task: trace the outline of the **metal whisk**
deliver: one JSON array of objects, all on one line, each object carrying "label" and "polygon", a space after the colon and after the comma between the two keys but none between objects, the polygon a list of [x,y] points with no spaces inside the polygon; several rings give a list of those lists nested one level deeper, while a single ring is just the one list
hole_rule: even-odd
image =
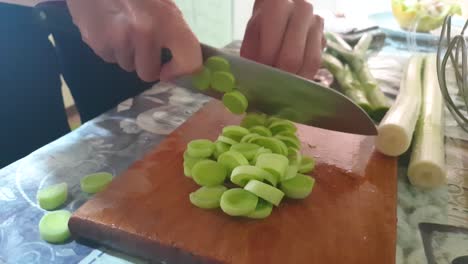
[{"label": "metal whisk", "polygon": [[[468,73],[467,62],[468,58],[467,53],[468,42],[464,35],[468,26],[468,22],[467,20],[463,27],[461,33],[452,37],[452,29],[451,16],[447,16],[444,21],[437,49],[437,71],[438,79],[442,94],[446,105],[453,117],[460,126],[464,130],[468,133],[468,114],[464,114],[463,112],[468,113]],[[451,68],[453,68],[455,81],[456,85],[457,93],[451,95],[449,92],[449,87],[447,77],[447,71],[450,67],[449,62],[451,63]]]}]

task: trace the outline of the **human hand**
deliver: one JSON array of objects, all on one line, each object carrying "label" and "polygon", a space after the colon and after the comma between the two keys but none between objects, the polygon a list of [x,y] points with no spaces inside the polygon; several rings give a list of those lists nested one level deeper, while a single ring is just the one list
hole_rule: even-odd
[{"label": "human hand", "polygon": [[326,43],[323,32],[324,23],[321,17],[313,14],[313,6],[304,0],[256,0],[253,14],[248,24],[241,49],[241,56],[271,66],[276,67],[285,71],[296,74],[309,79],[313,79],[321,63],[321,53]]},{"label": "human hand", "polygon": [[[117,63],[128,72],[135,71],[142,80],[149,82],[159,80],[168,80],[178,76],[194,72],[202,66],[202,58],[200,44],[184,20],[182,14],[175,4],[170,0],[66,0],[74,22],[80,29],[83,41],[89,45],[98,56],[110,63]],[[168,48],[172,54],[172,58],[169,63],[161,65],[161,48]]]}]

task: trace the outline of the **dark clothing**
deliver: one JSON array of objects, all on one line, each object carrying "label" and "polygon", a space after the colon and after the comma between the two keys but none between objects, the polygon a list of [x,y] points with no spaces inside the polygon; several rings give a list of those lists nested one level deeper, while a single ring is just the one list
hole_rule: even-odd
[{"label": "dark clothing", "polygon": [[[116,65],[106,63],[96,56],[92,51],[80,38],[68,36],[62,33],[56,32],[47,32],[34,21],[31,8],[8,4],[0,3],[0,123],[0,168],[7,165],[65,134],[70,131],[65,113],[61,91],[60,73],[62,74],[70,89],[83,122],[87,121],[108,110],[127,98],[137,95],[150,86],[139,79],[135,73],[128,73],[122,70]],[[50,33],[55,38],[56,48],[47,40]]]}]

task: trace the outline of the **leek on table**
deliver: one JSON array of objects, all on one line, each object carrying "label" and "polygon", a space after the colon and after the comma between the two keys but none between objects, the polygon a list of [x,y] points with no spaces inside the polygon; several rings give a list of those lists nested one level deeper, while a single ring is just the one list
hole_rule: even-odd
[{"label": "leek on table", "polygon": [[425,61],[424,78],[422,93],[423,95],[420,115],[415,132],[414,144],[408,169],[408,175],[410,182],[414,185],[425,188],[431,188],[439,186],[445,183],[446,178],[444,144],[444,120],[443,101],[437,77],[436,68],[436,54],[427,56]]},{"label": "leek on table", "polygon": [[330,54],[324,53],[322,56],[322,60],[324,65],[334,76],[339,84],[345,95],[362,108],[369,114],[372,112],[372,108],[368,100],[367,100],[365,92],[360,88],[360,83],[354,78],[352,73],[348,66],[344,66],[339,60]]},{"label": "leek on table", "polygon": [[406,66],[403,77],[401,81],[398,97],[379,125],[375,144],[377,149],[383,154],[391,156],[398,156],[407,151],[410,146],[420,111],[422,91],[422,66],[424,58],[420,55],[413,55]]},{"label": "leek on table", "polygon": [[389,108],[389,103],[383,92],[379,89],[378,84],[369,69],[365,56],[366,50],[369,46],[372,40],[372,35],[363,35],[363,36],[355,47],[355,50],[349,50],[347,46],[343,43],[344,41],[341,37],[335,34],[326,34],[328,41],[327,45],[327,49],[342,61],[350,66],[353,73],[357,78],[357,80],[364,89],[366,96],[372,107],[371,117],[376,121],[380,121]]}]

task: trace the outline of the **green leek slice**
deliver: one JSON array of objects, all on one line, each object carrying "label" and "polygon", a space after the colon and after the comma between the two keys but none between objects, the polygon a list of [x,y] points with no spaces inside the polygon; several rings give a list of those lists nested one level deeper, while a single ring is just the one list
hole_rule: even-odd
[{"label": "green leek slice", "polygon": [[193,167],[191,171],[192,177],[196,183],[202,186],[208,186],[208,187],[212,186],[221,185],[224,181],[228,173],[226,168],[221,164],[211,160],[203,160],[196,163]]},{"label": "green leek slice", "polygon": [[235,85],[235,78],[230,72],[220,71],[216,71],[212,73],[211,78],[211,87],[216,90],[223,93],[231,92],[234,89]]},{"label": "green leek slice", "polygon": [[218,159],[219,155],[220,155],[225,152],[227,152],[230,148],[230,144],[225,143],[220,141],[216,141],[215,144],[215,149],[213,155],[215,159]]},{"label": "green leek slice", "polygon": [[37,195],[37,199],[40,206],[42,208],[46,210],[52,210],[57,208],[63,204],[67,199],[68,195],[68,187],[67,183],[61,183],[53,185],[52,185],[42,189],[38,191]]},{"label": "green leek slice", "polygon": [[244,189],[269,202],[278,207],[281,201],[284,196],[284,193],[280,190],[275,187],[272,186],[264,183],[257,180],[252,180],[247,183],[247,184],[244,188]]},{"label": "green leek slice", "polygon": [[258,156],[256,164],[257,167],[264,169],[274,175],[278,180],[282,178],[285,173],[287,168],[289,164],[289,160],[284,156],[277,154],[271,153],[265,153]]},{"label": "green leek slice", "polygon": [[270,137],[265,137],[259,136],[261,137],[252,138],[252,139],[248,141],[250,142],[269,149],[274,153],[280,154],[286,156],[288,153],[287,146],[280,140],[276,138]]},{"label": "green leek slice", "polygon": [[111,174],[107,172],[98,172],[100,173],[96,173],[90,174],[84,177],[80,180],[80,184],[82,191],[92,194],[99,192],[106,188],[108,184],[112,181],[112,174]]},{"label": "green leek slice", "polygon": [[245,113],[248,107],[248,101],[247,99],[241,92],[237,91],[233,91],[231,92],[225,93],[223,96],[222,101],[226,108],[232,113],[237,115]]},{"label": "green leek slice", "polygon": [[253,164],[256,164],[258,156],[265,153],[272,153],[272,151],[270,149],[262,147],[260,147],[257,151],[252,161]]},{"label": "green leek slice", "polygon": [[246,215],[254,211],[257,205],[258,201],[258,197],[250,192],[240,188],[233,188],[224,192],[221,197],[220,206],[223,211],[227,214],[231,216],[241,216]]},{"label": "green leek slice", "polygon": [[70,232],[68,226],[68,222],[71,216],[71,212],[64,210],[50,212],[44,215],[41,219],[39,223],[39,233],[41,238],[47,242],[57,244],[66,242],[70,237]]},{"label": "green leek slice", "polygon": [[254,219],[262,219],[266,218],[270,215],[271,215],[273,209],[273,205],[270,203],[260,198],[254,211],[246,215],[246,217]]},{"label": "green leek slice", "polygon": [[196,88],[202,91],[205,91],[209,89],[211,81],[211,72],[207,67],[203,67],[199,72],[195,73],[192,77],[192,85]]},{"label": "green leek slice", "polygon": [[314,169],[315,165],[315,161],[313,158],[304,156],[305,157],[302,157],[300,166],[299,167],[299,173],[306,173],[310,172]]},{"label": "green leek slice", "polygon": [[312,177],[305,175],[301,174],[297,174],[297,176],[290,179],[284,181],[280,183],[280,189],[285,193],[286,197],[296,199],[303,199],[307,197],[311,192],[313,188],[315,181]]},{"label": "green leek slice", "polygon": [[192,204],[200,208],[207,209],[212,209],[220,207],[220,202],[222,194],[228,189],[222,185],[209,187],[205,186],[201,187],[194,192],[190,193],[189,198]]},{"label": "green leek slice", "polygon": [[267,118],[265,114],[257,113],[247,113],[241,122],[241,126],[246,128],[249,129],[252,127],[257,126],[263,126],[266,124],[267,120]]},{"label": "green leek slice", "polygon": [[297,131],[297,127],[291,121],[285,120],[275,120],[268,127],[273,134],[276,135],[276,134],[284,131],[295,132]]},{"label": "green leek slice", "polygon": [[255,156],[257,152],[257,150],[261,147],[257,145],[252,143],[236,143],[238,144],[233,144],[230,148],[230,150],[233,150],[238,152],[242,154],[248,161],[252,160]]},{"label": "green leek slice", "polygon": [[254,179],[261,181],[265,179],[271,179],[274,177],[270,173],[265,170],[262,169],[255,166],[249,165],[243,165],[235,168],[232,172],[230,178],[231,182],[240,186],[243,187],[251,180]]},{"label": "green leek slice", "polygon": [[223,165],[227,168],[229,173],[233,170],[238,166],[243,165],[247,165],[249,164],[247,159],[240,153],[236,151],[230,150],[218,156],[218,162]]},{"label": "green leek slice", "polygon": [[274,137],[281,140],[287,147],[291,147],[295,148],[300,149],[301,145],[299,140],[291,137],[283,136],[279,135],[275,135]]},{"label": "green leek slice", "polygon": [[261,136],[255,133],[251,133],[249,134],[248,134],[243,137],[242,138],[240,141],[242,143],[248,143],[249,141],[250,140],[257,137],[259,137]]},{"label": "green leek slice", "polygon": [[220,136],[217,138],[217,142],[218,141],[225,143],[229,145],[232,145],[237,143],[239,142],[235,140],[225,136]]},{"label": "green leek slice", "polygon": [[206,159],[192,158],[186,158],[183,163],[184,171],[184,175],[187,177],[191,178],[192,176],[192,169],[195,164],[200,161]]},{"label": "green leek slice", "polygon": [[229,125],[231,126],[227,126],[222,129],[222,136],[224,136],[232,139],[238,142],[245,136],[249,134],[250,133],[249,130],[243,127],[235,125]]},{"label": "green leek slice", "polygon": [[289,165],[284,175],[281,179],[282,182],[288,180],[297,176],[299,170],[299,166],[297,165]]},{"label": "green leek slice", "polygon": [[215,148],[214,143],[209,140],[205,139],[198,139],[192,141],[188,143],[187,148],[187,152],[189,156],[196,158],[206,158],[210,157],[213,153],[214,149]]},{"label": "green leek slice", "polygon": [[213,72],[218,71],[230,71],[230,64],[227,59],[224,58],[219,56],[210,56],[205,62],[205,66]]},{"label": "green leek slice", "polygon": [[255,133],[259,135],[268,137],[272,136],[272,134],[270,130],[267,127],[258,125],[250,128],[249,130],[251,133]]}]

